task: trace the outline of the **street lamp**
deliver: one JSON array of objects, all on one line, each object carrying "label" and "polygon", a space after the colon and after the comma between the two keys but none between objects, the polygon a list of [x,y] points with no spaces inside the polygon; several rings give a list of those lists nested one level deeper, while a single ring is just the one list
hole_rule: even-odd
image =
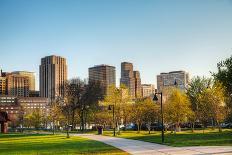
[{"label": "street lamp", "polygon": [[113,121],[114,129],[113,127],[114,133],[113,134],[115,137],[115,106],[113,105],[109,105],[108,108],[108,110],[113,110]]},{"label": "street lamp", "polygon": [[162,118],[164,118],[163,114],[163,110],[162,99],[162,92],[158,93],[155,93],[153,100],[154,101],[158,101],[158,99],[157,95],[160,95],[161,97],[161,117],[162,121],[161,119],[162,125],[162,143],[164,143],[164,119]]}]

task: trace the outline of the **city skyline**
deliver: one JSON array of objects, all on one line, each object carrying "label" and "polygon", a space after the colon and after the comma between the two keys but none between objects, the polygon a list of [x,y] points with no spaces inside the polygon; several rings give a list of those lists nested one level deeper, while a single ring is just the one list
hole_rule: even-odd
[{"label": "city skyline", "polygon": [[11,72],[17,70],[22,70],[31,71],[36,73],[36,91],[39,87],[39,70],[40,58],[50,55],[57,55],[67,58],[68,72],[68,78],[77,77],[84,78],[88,78],[88,68],[96,64],[106,64],[116,67],[116,83],[119,84],[120,74],[120,63],[126,61],[131,62],[136,66],[135,69],[140,71],[142,83],[147,83],[156,84],[156,76],[162,72],[167,72],[177,70],[184,70],[190,73],[191,77],[196,75],[203,76],[210,76],[209,71],[216,71],[216,63],[231,55],[232,51],[231,47],[232,35],[232,21],[230,18],[232,14],[232,5],[231,1],[192,1],[188,2],[180,1],[146,1],[146,3],[137,0],[131,1],[104,1],[68,1],[64,3],[61,1],[56,2],[48,1],[3,1],[0,2],[0,16],[1,20],[0,31],[0,48],[1,62],[0,67],[5,71]]}]

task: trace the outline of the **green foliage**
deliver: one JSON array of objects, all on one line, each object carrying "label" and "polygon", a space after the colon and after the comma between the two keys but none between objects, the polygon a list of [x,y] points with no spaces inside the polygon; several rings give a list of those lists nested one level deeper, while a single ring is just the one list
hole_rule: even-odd
[{"label": "green foliage", "polygon": [[218,71],[217,73],[213,73],[213,75],[216,81],[218,81],[222,83],[226,90],[226,101],[228,108],[229,106],[230,114],[228,118],[229,121],[232,122],[232,56],[229,58],[225,59],[225,60],[218,63],[217,65]]},{"label": "green foliage", "polygon": [[141,125],[144,123],[146,124],[149,131],[150,133],[151,128],[151,124],[158,120],[159,110],[159,106],[152,101],[151,98],[148,98],[144,99],[137,99],[133,105],[132,106],[133,111],[132,111],[131,115],[132,119],[133,122],[137,124],[137,129],[139,133],[141,129]]},{"label": "green foliage", "polygon": [[66,124],[68,125],[72,124],[72,129],[74,129],[76,125],[79,121],[80,119],[80,124],[82,131],[84,131],[86,124],[86,123],[91,121],[90,119],[92,115],[92,113],[96,111],[98,107],[98,103],[103,97],[103,90],[100,83],[96,81],[91,81],[87,84],[85,81],[78,78],[67,81],[66,82],[62,87],[64,88],[64,96],[60,96],[57,101],[58,104],[61,109],[62,112],[66,119]]},{"label": "green foliage", "polygon": [[187,90],[187,94],[191,102],[192,110],[197,113],[199,109],[199,100],[202,93],[204,91],[212,85],[212,80],[209,78],[202,77],[202,78],[198,76],[194,78],[191,81]]},{"label": "green foliage", "polygon": [[221,124],[224,120],[226,116],[227,112],[226,113],[225,96],[225,92],[224,88],[221,83],[217,82],[215,82],[212,86],[206,89],[202,92],[200,96],[199,113],[200,118],[201,122],[205,124],[208,121],[214,119],[217,123],[220,130],[220,122]]},{"label": "green foliage", "polygon": [[42,123],[43,123],[44,116],[41,110],[39,109],[35,109],[32,111],[28,112],[25,116],[24,121],[24,125],[27,127],[33,127],[37,129],[41,127],[42,127]]},{"label": "green foliage", "polygon": [[122,85],[118,88],[113,85],[109,87],[109,93],[105,98],[103,102],[102,101],[103,106],[107,106],[112,105],[114,106],[115,114],[115,123],[119,133],[120,133],[120,129],[119,126],[124,123],[123,122],[122,120],[128,121],[130,113],[129,114],[130,110],[131,100],[130,98],[128,89],[123,85]]},{"label": "green foliage", "polygon": [[170,95],[165,104],[164,108],[165,118],[166,122],[177,125],[175,126],[178,127],[179,127],[180,123],[183,123],[188,121],[189,116],[191,116],[193,112],[192,111],[190,106],[190,102],[188,97],[184,92],[177,88],[172,88],[171,94]]}]

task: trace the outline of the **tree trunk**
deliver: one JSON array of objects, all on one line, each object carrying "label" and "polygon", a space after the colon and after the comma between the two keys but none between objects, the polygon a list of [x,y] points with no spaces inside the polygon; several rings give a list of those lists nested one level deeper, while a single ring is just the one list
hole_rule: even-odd
[{"label": "tree trunk", "polygon": [[176,123],[175,128],[175,132],[180,132],[181,130],[179,123]]},{"label": "tree trunk", "polygon": [[81,129],[83,133],[84,131],[84,111],[82,109],[81,114]]},{"label": "tree trunk", "polygon": [[196,123],[193,123],[195,122],[191,123],[191,129],[193,133],[194,131],[194,124]]},{"label": "tree trunk", "polygon": [[147,126],[149,133],[150,135],[151,129],[151,123],[148,123]]},{"label": "tree trunk", "polygon": [[140,123],[137,123],[137,131],[138,129],[137,133],[140,133],[141,127]]},{"label": "tree trunk", "polygon": [[219,132],[222,132],[221,124],[218,122],[218,126]]},{"label": "tree trunk", "polygon": [[72,118],[71,119],[72,123],[71,126],[72,124],[71,128],[72,132],[74,128],[75,115],[75,110],[73,108],[72,114]]}]

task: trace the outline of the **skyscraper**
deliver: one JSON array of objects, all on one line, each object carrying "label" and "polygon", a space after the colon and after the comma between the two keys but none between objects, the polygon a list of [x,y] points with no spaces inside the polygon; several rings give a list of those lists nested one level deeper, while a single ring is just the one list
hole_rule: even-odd
[{"label": "skyscraper", "polygon": [[137,98],[141,97],[141,80],[139,71],[134,71],[135,86],[135,98]]},{"label": "skyscraper", "polygon": [[35,73],[34,72],[22,71],[15,71],[11,73],[21,75],[28,77],[29,79],[29,90],[31,91],[35,91]]},{"label": "skyscraper", "polygon": [[109,93],[108,88],[110,87],[108,86],[114,85],[115,87],[116,83],[116,79],[115,68],[114,66],[104,65],[96,65],[96,66],[89,68],[89,80],[92,81],[98,81],[100,82],[103,89],[103,91],[104,95],[108,95]]},{"label": "skyscraper", "polygon": [[14,96],[29,97],[29,78],[26,76],[15,74],[14,74],[11,73],[6,76],[7,80],[7,95]]},{"label": "skyscraper", "polygon": [[129,93],[133,100],[135,98],[141,97],[141,80],[139,71],[133,71],[133,64],[129,62],[122,62],[121,65],[121,75],[120,84],[124,84],[129,90]]},{"label": "skyscraper", "polygon": [[40,93],[41,97],[46,97],[52,100],[55,99],[56,96],[62,96],[64,95],[64,91],[62,87],[67,79],[67,68],[66,59],[62,57],[53,55],[49,56],[47,56],[41,59],[40,72]]},{"label": "skyscraper", "polygon": [[158,92],[160,92],[166,87],[174,86],[180,88],[182,90],[186,90],[187,86],[188,88],[189,80],[189,74],[187,72],[183,71],[171,71],[173,72],[163,73],[159,74],[161,75],[157,75],[157,88]]},{"label": "skyscraper", "polygon": [[133,64],[128,62],[122,62],[121,65],[121,75],[120,84],[126,85],[125,86],[129,89],[129,93],[132,98],[136,97],[135,96],[135,80],[133,70]]},{"label": "skyscraper", "polygon": [[7,86],[6,77],[4,77],[0,76],[0,95],[6,95],[7,93]]},{"label": "skyscraper", "polygon": [[[32,78],[27,74],[33,73],[31,72],[25,72],[27,71],[20,72],[11,72],[13,73],[2,72],[2,70],[1,69],[0,78],[0,95],[7,95],[23,97],[28,97],[29,95],[30,85],[34,82]],[[33,83],[32,85],[33,90],[34,88]]]}]

